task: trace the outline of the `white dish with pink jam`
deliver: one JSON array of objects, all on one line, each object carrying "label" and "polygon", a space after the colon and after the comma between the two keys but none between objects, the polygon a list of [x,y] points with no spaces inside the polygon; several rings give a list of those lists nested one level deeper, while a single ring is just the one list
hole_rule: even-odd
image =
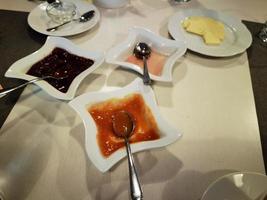
[{"label": "white dish with pink jam", "polygon": [[187,49],[185,40],[181,34],[181,40],[173,40],[165,38],[154,33],[149,30],[143,28],[135,27],[130,29],[128,37],[125,41],[115,46],[108,51],[106,55],[106,62],[112,64],[120,66],[124,68],[133,70],[143,75],[143,61],[140,59],[138,59],[134,56],[133,51],[136,44],[140,42],[143,42],[149,45],[152,51],[150,56],[147,60],[148,69],[151,79],[155,81],[172,82],[172,70],[176,62],[179,58],[183,56]]}]

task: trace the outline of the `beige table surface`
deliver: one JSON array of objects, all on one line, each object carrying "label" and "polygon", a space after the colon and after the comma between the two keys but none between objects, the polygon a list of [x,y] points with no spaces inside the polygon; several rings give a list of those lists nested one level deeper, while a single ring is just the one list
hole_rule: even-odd
[{"label": "beige table surface", "polygon": [[[169,122],[183,133],[182,139],[166,147],[135,154],[136,161],[143,187],[145,199],[150,200],[165,199],[198,200],[211,182],[220,176],[235,171],[249,171],[265,173],[256,114],[247,57],[246,53],[230,58],[214,59],[202,57],[188,52],[184,57],[177,62],[173,72],[174,85],[155,83],[153,87],[161,113]],[[52,98],[35,86],[28,86],[23,93],[0,131],[0,192],[4,193],[6,199],[15,200],[25,199],[32,200],[53,200],[128,199],[128,171],[126,158],[108,172],[102,173],[95,168],[85,153],[84,132],[82,121],[72,109],[66,103]],[[111,47],[126,38],[128,29],[135,25],[148,28],[157,33],[167,37],[167,24],[169,17],[178,10],[194,7],[203,7],[218,10],[242,19],[263,22],[267,19],[267,0],[226,0],[222,1],[210,0],[193,0],[187,4],[174,5],[166,0],[132,0],[131,5],[123,9],[100,9],[102,17],[99,25],[92,30],[77,36],[69,37],[75,43],[86,50],[106,51]],[[94,76],[84,80],[78,90],[77,95],[91,91],[97,91],[107,87],[123,87],[135,79],[136,75],[104,63],[101,68],[95,71]],[[0,9],[29,11],[35,7],[38,3],[24,0],[0,1]]]}]

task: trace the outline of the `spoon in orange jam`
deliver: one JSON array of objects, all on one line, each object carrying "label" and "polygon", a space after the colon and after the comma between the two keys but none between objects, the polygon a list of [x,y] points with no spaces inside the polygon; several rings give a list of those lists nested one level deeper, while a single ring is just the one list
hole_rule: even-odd
[{"label": "spoon in orange jam", "polygon": [[129,170],[130,186],[131,196],[132,200],[141,200],[143,197],[143,193],[141,187],[136,170],[132,153],[131,152],[130,144],[129,143],[129,139],[133,133],[133,131],[135,127],[135,125],[131,116],[127,111],[122,110],[117,112],[112,115],[112,119],[113,131],[116,136],[124,139],[127,153]]}]

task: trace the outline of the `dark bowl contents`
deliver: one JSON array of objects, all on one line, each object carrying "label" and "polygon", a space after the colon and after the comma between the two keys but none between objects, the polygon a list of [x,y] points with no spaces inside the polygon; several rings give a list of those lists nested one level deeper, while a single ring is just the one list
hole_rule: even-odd
[{"label": "dark bowl contents", "polygon": [[135,125],[133,132],[130,138],[130,143],[135,143],[145,141],[156,140],[160,138],[159,130],[155,119],[150,108],[146,104],[141,94],[137,93],[133,93],[121,98],[113,98],[102,102],[96,103],[92,105],[88,108],[88,111],[94,120],[96,124],[97,130],[97,139],[100,150],[103,156],[107,157],[117,150],[125,146],[124,139],[114,134],[112,118],[113,115],[121,111],[125,111],[130,114]]},{"label": "dark bowl contents", "polygon": [[36,77],[51,76],[60,78],[61,77],[65,77],[62,79],[46,79],[47,82],[61,92],[65,93],[68,91],[69,87],[74,79],[81,73],[87,69],[94,64],[94,61],[90,59],[82,57],[72,54],[65,50],[61,48],[56,47],[50,54],[40,61],[36,63],[31,67],[27,73],[28,74]]}]

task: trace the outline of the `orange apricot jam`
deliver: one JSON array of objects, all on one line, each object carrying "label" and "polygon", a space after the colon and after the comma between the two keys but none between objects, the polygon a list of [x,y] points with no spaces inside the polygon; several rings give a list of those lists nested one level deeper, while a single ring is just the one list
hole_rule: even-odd
[{"label": "orange apricot jam", "polygon": [[90,113],[96,124],[97,130],[97,140],[100,150],[104,157],[107,157],[120,148],[124,146],[124,139],[118,137],[114,134],[113,130],[112,119],[112,115],[116,112],[123,110],[127,112],[131,115],[134,122],[135,126],[133,133],[130,138],[130,143],[134,143],[143,141],[154,140],[161,138],[160,137],[157,125],[153,115],[149,107],[146,105],[142,95],[137,93],[133,93],[122,98],[115,98],[111,99],[91,105],[88,109],[89,114]]}]

